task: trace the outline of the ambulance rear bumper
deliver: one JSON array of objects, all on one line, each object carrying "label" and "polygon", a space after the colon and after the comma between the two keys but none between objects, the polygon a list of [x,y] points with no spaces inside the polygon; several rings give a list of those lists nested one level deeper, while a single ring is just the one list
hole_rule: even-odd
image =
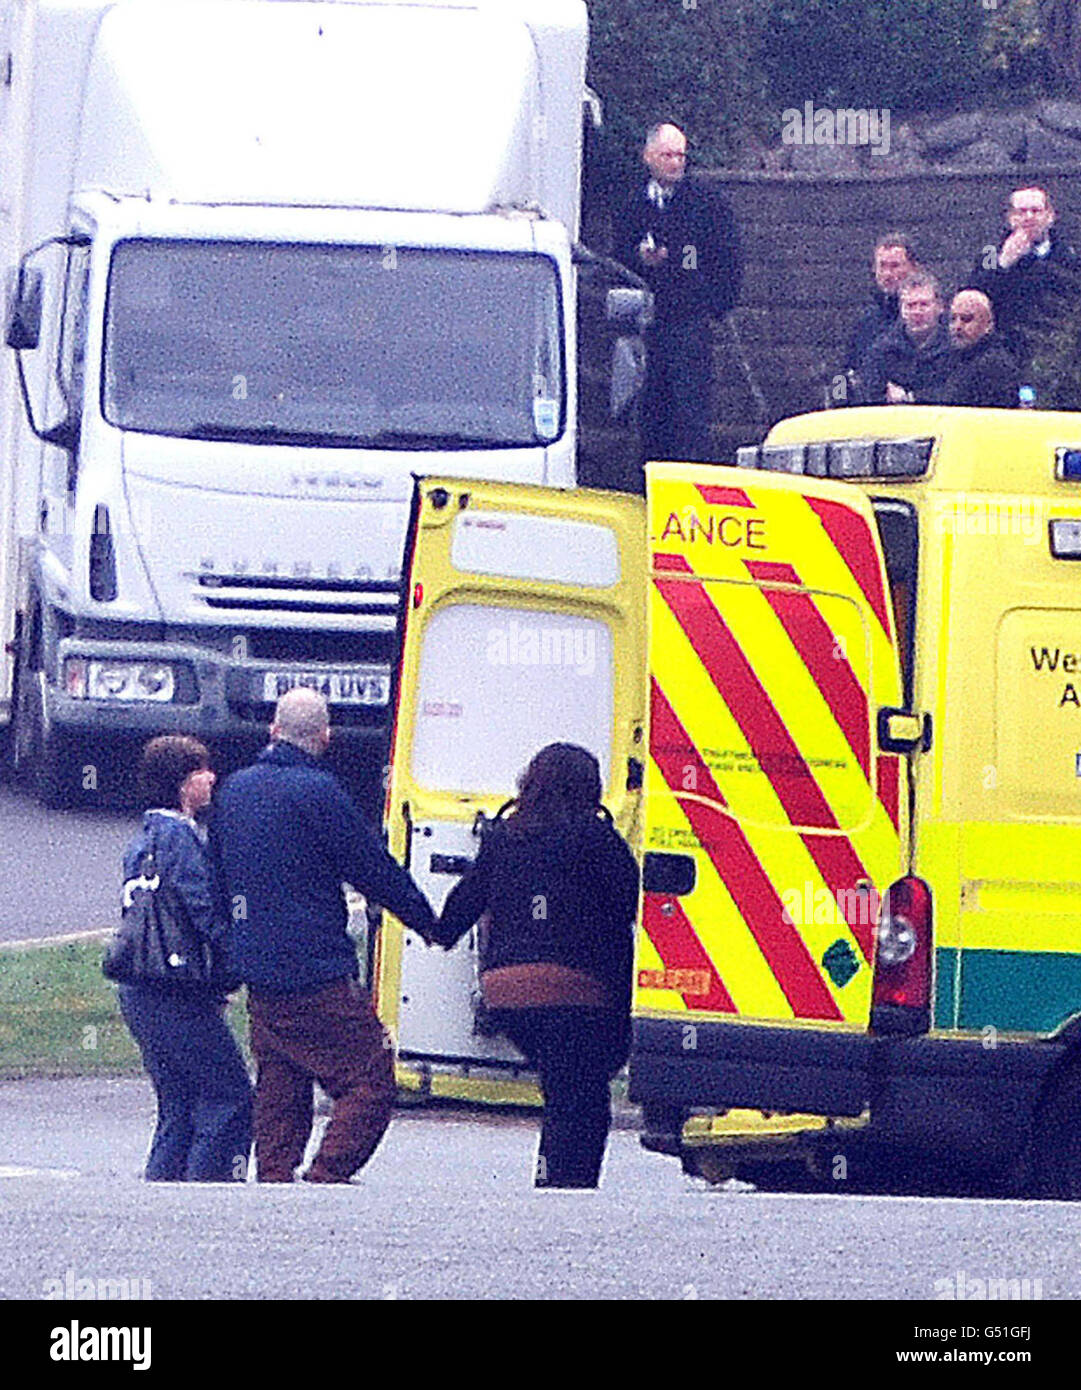
[{"label": "ambulance rear bumper", "polygon": [[857,1117],[867,1108],[873,1039],[865,1033],[842,1033],[819,1030],[640,1018],[635,1020],[629,1076],[629,1099],[636,1104],[688,1108],[740,1108]]},{"label": "ambulance rear bumper", "polygon": [[943,1150],[983,1145],[989,1155],[1016,1152],[1028,1133],[1044,1086],[1053,1068],[1065,1058],[1069,1049],[1064,1039],[999,1039],[992,1048],[982,1038],[929,1036],[906,1038],[764,1026],[635,1019],[628,1094],[633,1103],[674,1111],[744,1109],[854,1118],[869,1110],[870,1122],[863,1135],[867,1141],[924,1147],[932,1137]]}]

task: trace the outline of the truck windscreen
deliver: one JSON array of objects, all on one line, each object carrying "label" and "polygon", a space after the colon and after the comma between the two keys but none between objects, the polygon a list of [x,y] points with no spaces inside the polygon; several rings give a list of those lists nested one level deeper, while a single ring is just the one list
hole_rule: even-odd
[{"label": "truck windscreen", "polygon": [[116,244],[110,265],[101,405],[106,419],[123,429],[183,437],[400,449],[529,447],[553,442],[564,430],[565,403],[559,282],[554,261],[531,254],[334,245],[132,239]]}]

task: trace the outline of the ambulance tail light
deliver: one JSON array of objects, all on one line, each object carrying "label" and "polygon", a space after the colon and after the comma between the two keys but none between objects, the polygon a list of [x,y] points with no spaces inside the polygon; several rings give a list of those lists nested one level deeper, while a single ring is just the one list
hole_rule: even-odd
[{"label": "ambulance tail light", "polygon": [[910,876],[894,883],[883,897],[877,924],[871,1026],[873,1033],[912,1035],[925,1033],[929,1030],[932,977],[933,917],[931,891],[923,880]]}]

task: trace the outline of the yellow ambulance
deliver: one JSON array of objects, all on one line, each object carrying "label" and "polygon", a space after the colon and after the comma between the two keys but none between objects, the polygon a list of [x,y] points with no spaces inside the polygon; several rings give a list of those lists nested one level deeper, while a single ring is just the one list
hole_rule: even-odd
[{"label": "yellow ambulance", "polygon": [[954,1172],[978,1168],[1016,1187],[1074,1196],[1081,1178],[1081,414],[904,406],[827,411],[784,420],[734,468],[660,463],[648,467],[648,702],[643,903],[637,956],[630,1096],[644,1107],[647,1146],[678,1155],[692,1172],[763,1179],[769,1158],[797,1156],[826,1182],[845,1179],[850,1159],[893,1187],[899,1167],[933,1158]]}]

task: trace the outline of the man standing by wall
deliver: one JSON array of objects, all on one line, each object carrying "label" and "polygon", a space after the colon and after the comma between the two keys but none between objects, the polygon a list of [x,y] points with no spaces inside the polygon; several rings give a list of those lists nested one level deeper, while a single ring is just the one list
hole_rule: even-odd
[{"label": "man standing by wall", "polygon": [[941,380],[925,398],[931,403],[992,408],[1013,408],[1017,406],[1020,380],[1015,358],[1002,335],[995,331],[995,320],[991,304],[983,293],[964,289],[951,300],[949,331],[951,348]]},{"label": "man standing by wall", "polygon": [[997,328],[1025,367],[1036,344],[1033,337],[1053,324],[1063,308],[1076,300],[1081,281],[1081,269],[1076,252],[1059,234],[1055,225],[1056,213],[1047,192],[1040,187],[1017,189],[1010,196],[1005,218],[1010,231],[999,247],[989,246],[980,251],[967,287],[982,291],[991,302]]},{"label": "man standing by wall", "polygon": [[926,401],[944,377],[950,353],[950,339],[943,320],[944,304],[939,283],[933,275],[918,270],[901,285],[899,293],[900,315],[894,326],[875,341],[865,358],[862,379],[862,402],[874,404]]},{"label": "man standing by wall", "polygon": [[209,845],[231,925],[230,962],[248,988],[251,1043],[258,1067],[254,1121],[257,1176],[260,1182],[291,1182],[310,1138],[313,1116],[313,1085],[316,1079],[334,1101],[334,1113],[305,1180],[326,1183],[345,1183],[373,1154],[390,1121],[395,1093],[391,1045],[358,978],[356,951],[348,935],[343,882],[351,884],[427,940],[435,925],[430,905],[361,817],[347,793],[320,761],[330,739],[328,708],[321,694],[299,687],[279,699],[270,731],[271,743],[255,764],[227,778],[213,812]]},{"label": "man standing by wall", "polygon": [[642,408],[645,458],[708,460],[712,373],[711,318],[720,318],[736,304],[740,288],[741,262],[735,222],[726,203],[709,188],[685,177],[687,139],[676,125],[665,122],[649,128],[642,156],[649,176],[614,220],[615,256],[645,279],[655,295],[655,321],[647,336],[647,377]]},{"label": "man standing by wall", "polygon": [[873,249],[872,266],[874,282],[869,303],[852,330],[845,353],[844,370],[853,374],[862,382],[867,357],[874,343],[897,324],[899,309],[898,295],[901,284],[917,271],[918,267],[912,243],[902,232],[886,232],[878,238]]}]

